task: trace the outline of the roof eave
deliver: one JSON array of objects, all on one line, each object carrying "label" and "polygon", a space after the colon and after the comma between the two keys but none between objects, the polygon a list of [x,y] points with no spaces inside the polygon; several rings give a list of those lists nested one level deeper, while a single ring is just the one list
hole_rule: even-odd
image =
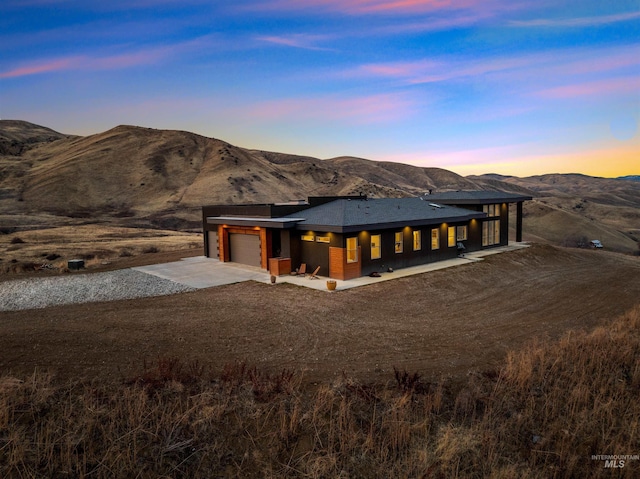
[{"label": "roof eave", "polygon": [[402,228],[406,227],[439,225],[445,223],[450,223],[470,221],[472,219],[478,219],[485,218],[487,215],[481,212],[476,213],[472,213],[462,216],[451,216],[428,219],[421,219],[405,221],[400,221],[380,223],[375,223],[352,225],[344,225],[300,224],[296,224],[296,229],[303,231],[314,231],[340,233],[351,233],[363,231],[370,231]]}]

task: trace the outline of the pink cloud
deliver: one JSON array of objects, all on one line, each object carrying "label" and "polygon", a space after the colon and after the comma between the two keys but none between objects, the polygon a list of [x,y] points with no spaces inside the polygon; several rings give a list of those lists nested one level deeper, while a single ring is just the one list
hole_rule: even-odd
[{"label": "pink cloud", "polygon": [[584,27],[604,25],[632,20],[640,18],[640,11],[626,13],[591,17],[583,17],[560,19],[540,19],[520,21],[510,21],[509,25],[517,27]]},{"label": "pink cloud", "polygon": [[258,37],[257,40],[279,45],[310,50],[329,50],[331,49],[315,46],[314,44],[320,41],[328,39],[328,36],[318,35],[296,34],[285,36],[266,36]]},{"label": "pink cloud", "polygon": [[432,83],[491,74],[512,80],[528,82],[543,75],[545,82],[551,79],[558,79],[591,74],[612,73],[617,72],[617,77],[624,73],[625,69],[640,66],[640,50],[636,47],[618,47],[594,51],[579,49],[552,51],[529,55],[475,60],[460,58],[451,59],[443,57],[406,62],[395,62],[371,64],[365,64],[340,74],[344,77],[368,78],[375,77],[396,79],[407,84],[417,84]]},{"label": "pink cloud", "polygon": [[471,62],[458,60],[454,61],[440,60],[421,60],[413,62],[398,62],[363,65],[354,70],[345,73],[345,76],[366,76],[395,78],[410,84],[434,83],[458,78],[478,76],[483,74],[521,68],[530,65],[532,59],[525,57],[508,57],[502,58]]},{"label": "pink cloud", "polygon": [[624,77],[622,78],[615,78],[597,81],[572,84],[542,90],[537,92],[537,95],[547,98],[560,99],[584,96],[601,95],[615,93],[631,93],[640,91],[640,77]]},{"label": "pink cloud", "polygon": [[269,119],[273,120],[289,118],[330,121],[346,121],[359,124],[381,123],[403,119],[411,115],[413,111],[414,104],[405,94],[380,94],[353,98],[337,97],[333,96],[310,98],[293,98],[261,103],[250,110],[250,115],[263,119]]},{"label": "pink cloud", "polygon": [[75,56],[52,59],[45,59],[0,73],[0,78],[14,78],[59,71],[82,70],[86,71],[97,70],[112,70],[136,67],[142,65],[156,64],[167,58],[178,54],[200,49],[208,45],[208,37],[203,37],[194,40],[177,44],[112,55],[96,56]]},{"label": "pink cloud", "polygon": [[69,58],[64,58],[49,60],[20,67],[0,73],[0,78],[13,78],[34,75],[38,74],[72,69],[80,63],[80,57],[67,57]]},{"label": "pink cloud", "polygon": [[349,14],[372,14],[379,13],[383,14],[394,13],[409,14],[466,9],[466,8],[486,6],[487,1],[473,0],[350,0],[309,0],[302,2],[295,0],[277,0],[266,5],[259,2],[253,4],[254,8],[285,10],[318,9]]}]

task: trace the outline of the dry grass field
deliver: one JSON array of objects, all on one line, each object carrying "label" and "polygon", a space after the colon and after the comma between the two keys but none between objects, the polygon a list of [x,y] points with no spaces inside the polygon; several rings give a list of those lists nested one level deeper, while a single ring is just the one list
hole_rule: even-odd
[{"label": "dry grass field", "polygon": [[609,470],[594,454],[638,454],[640,363],[640,258],[616,254],[536,245],[528,249],[490,257],[482,262],[331,294],[282,284],[243,283],[172,296],[129,301],[89,304],[0,314],[0,476],[5,477],[451,477],[637,477],[640,461],[628,461],[623,469]]},{"label": "dry grass field", "polygon": [[[0,280],[8,280],[15,277],[15,273],[24,273],[38,271],[42,273],[64,273],[69,259],[84,259],[87,268],[92,271],[104,270],[106,266],[113,264],[122,267],[136,264],[141,261],[162,262],[164,258],[160,255],[144,258],[152,253],[165,253],[178,252],[178,256],[190,256],[202,253],[202,234],[167,230],[119,227],[93,224],[78,225],[26,230],[0,236]],[[128,262],[122,261],[131,258]]]},{"label": "dry grass field", "polygon": [[[408,196],[435,190],[495,188],[537,197],[525,205],[525,239],[535,243],[531,248],[488,257],[484,261],[330,294],[286,284],[241,283],[170,296],[0,313],[0,478],[71,477],[304,477],[308,478],[393,477],[491,477],[495,478],[640,477],[640,460],[627,461],[624,468],[608,469],[591,455],[640,454],[640,256],[640,183],[575,175],[549,175],[527,178],[487,176],[466,179],[449,171],[344,157],[327,160],[241,148],[191,133],[122,126],[90,137],[71,137],[24,122],[0,121],[0,280],[66,274],[67,259],[84,259],[88,267],[83,274],[175,260],[202,254],[202,234],[197,232],[202,203],[280,201],[313,195],[366,193],[372,196]],[[605,252],[575,248],[591,238],[604,241]]]}]

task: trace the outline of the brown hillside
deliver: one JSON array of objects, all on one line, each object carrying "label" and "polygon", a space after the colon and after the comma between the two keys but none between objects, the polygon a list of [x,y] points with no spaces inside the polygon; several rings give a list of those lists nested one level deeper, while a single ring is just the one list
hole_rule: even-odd
[{"label": "brown hillside", "polygon": [[0,180],[4,199],[3,212],[39,213],[90,218],[140,218],[181,213],[197,219],[199,206],[209,203],[241,203],[279,201],[304,198],[313,195],[366,193],[373,196],[403,196],[423,192],[429,189],[446,189],[476,186],[473,182],[447,171],[349,158],[326,160],[239,148],[219,140],[203,137],[189,132],[156,130],[130,126],[120,126],[106,132],[86,137],[64,138],[51,144],[41,144],[25,153],[17,166],[4,156],[1,161],[6,172]]},{"label": "brown hillside", "polygon": [[503,185],[504,190],[518,192],[527,192],[535,197],[535,201],[525,204],[525,236],[532,240],[540,240],[560,245],[573,246],[595,238],[601,240],[608,249],[629,253],[637,253],[640,236],[640,183],[627,180],[600,178],[576,174],[551,174],[523,178],[495,175],[487,175],[472,177],[475,181],[490,185]]},{"label": "brown hillside", "polygon": [[0,120],[0,217],[3,233],[64,225],[104,222],[110,225],[175,229],[198,229],[202,204],[272,202],[300,199],[315,195],[342,195],[363,193],[373,197],[393,197],[419,195],[429,190],[442,191],[486,188],[530,195],[538,199],[525,205],[525,238],[559,244],[577,244],[580,240],[601,239],[607,248],[628,253],[637,252],[640,235],[640,182],[595,178],[582,175],[547,175],[525,178],[490,175],[465,178],[444,169],[419,167],[389,162],[379,162],[353,157],[340,157],[323,160],[312,157],[239,148],[220,140],[181,131],[158,130],[131,126],[119,126],[106,132],[85,137],[73,137],[22,121]]}]

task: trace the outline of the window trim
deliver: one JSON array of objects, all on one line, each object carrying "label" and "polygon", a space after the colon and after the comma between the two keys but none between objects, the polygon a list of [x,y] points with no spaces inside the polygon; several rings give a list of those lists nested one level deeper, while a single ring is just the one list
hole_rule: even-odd
[{"label": "window trim", "polygon": [[467,225],[460,225],[456,227],[456,240],[459,241],[466,241],[468,238],[468,229]]},{"label": "window trim", "polygon": [[[351,264],[352,263],[356,263],[359,261],[358,254],[358,237],[350,237],[346,239],[346,262]],[[350,242],[354,242],[354,247],[350,247]],[[350,257],[350,252],[352,253],[352,257]]]},{"label": "window trim", "polygon": [[[372,260],[381,259],[381,236],[383,235],[377,234],[375,235],[371,235],[371,258]],[[377,245],[375,248],[376,251],[377,249],[377,254],[375,257],[374,255],[374,238],[377,238]]]},{"label": "window trim", "polygon": [[440,248],[440,233],[439,228],[433,228],[431,231],[431,249],[432,251],[439,250]]},{"label": "window trim", "polygon": [[398,232],[395,232],[394,237],[394,249],[395,253],[399,254],[403,254],[403,250],[404,236],[402,231]]},{"label": "window trim", "polygon": [[421,230],[413,230],[412,235],[413,233],[413,251],[420,251],[422,248],[422,239]]},{"label": "window trim", "polygon": [[456,237],[456,227],[454,226],[449,226],[447,230],[447,243],[448,247],[455,247],[457,246]]}]

